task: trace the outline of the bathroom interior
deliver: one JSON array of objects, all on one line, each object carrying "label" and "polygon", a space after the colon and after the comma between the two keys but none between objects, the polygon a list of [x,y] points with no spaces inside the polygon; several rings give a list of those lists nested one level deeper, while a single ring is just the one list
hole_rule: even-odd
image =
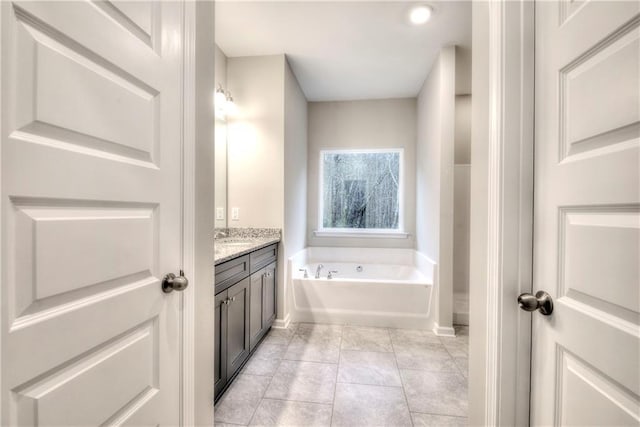
[{"label": "bathroom interior", "polygon": [[436,2],[425,4],[374,2],[217,2],[215,13],[215,291],[216,295],[215,360],[215,423],[239,425],[466,425],[469,309],[469,225],[471,149],[471,2]]}]

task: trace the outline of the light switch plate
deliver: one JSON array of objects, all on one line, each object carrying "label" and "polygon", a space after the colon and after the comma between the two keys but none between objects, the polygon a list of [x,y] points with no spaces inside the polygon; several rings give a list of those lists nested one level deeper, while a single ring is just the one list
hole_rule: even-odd
[{"label": "light switch plate", "polygon": [[239,208],[237,207],[233,207],[232,210],[232,220],[239,220]]},{"label": "light switch plate", "polygon": [[223,220],[224,218],[224,209],[223,207],[219,207],[217,208],[216,209],[216,220]]}]

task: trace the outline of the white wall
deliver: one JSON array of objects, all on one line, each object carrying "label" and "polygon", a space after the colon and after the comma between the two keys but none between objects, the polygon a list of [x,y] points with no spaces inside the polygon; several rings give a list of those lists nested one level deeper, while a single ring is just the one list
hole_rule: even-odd
[{"label": "white wall", "polygon": [[455,95],[468,95],[472,93],[472,48],[470,47],[456,46],[456,79],[455,83],[456,87]]},{"label": "white wall", "polygon": [[455,154],[454,158],[455,164],[471,164],[471,95],[457,95],[455,99]]},{"label": "white wall", "polygon": [[[216,118],[215,125],[215,208],[223,208],[225,219],[219,220],[215,220],[215,228],[226,228],[226,208],[227,188],[226,184],[227,180],[227,125],[225,121]],[[216,44],[215,49],[215,67],[214,78],[216,89],[220,84],[225,90],[227,87],[227,58],[221,49]]]},{"label": "white wall", "polygon": [[452,274],[454,303],[453,308],[453,320],[455,324],[469,325],[469,257],[470,191],[470,181],[471,165],[465,164],[456,164],[454,167],[454,232],[453,255],[453,276]]},{"label": "white wall", "polygon": [[[453,258],[453,279],[454,305],[454,323],[461,324],[468,324],[469,282],[469,254],[470,210],[471,136],[471,95],[458,95],[455,99],[455,121],[454,188],[454,235]],[[455,66],[458,68],[458,61]]]},{"label": "white wall", "polygon": [[[228,227],[282,228],[282,240],[279,246],[278,277],[277,325],[282,326],[288,317],[290,309],[290,291],[287,287],[286,259],[306,246],[307,170],[307,101],[284,55],[227,58],[227,84],[238,107],[237,116],[228,119]],[[239,221],[231,220],[231,211],[234,206],[240,209]]]},{"label": "white wall", "polygon": [[451,46],[442,49],[427,78],[418,96],[417,107],[416,183],[416,249],[438,264],[438,282],[436,312],[437,327],[442,328],[441,332],[451,332],[447,328],[452,328],[452,313],[453,297],[452,290],[454,187],[455,84],[456,76],[456,66],[455,47]]},{"label": "white wall", "polygon": [[487,227],[488,162],[487,151],[488,144],[489,68],[488,62],[489,50],[489,9],[491,5],[487,2],[472,2],[473,30],[472,116],[472,137],[471,158],[472,164],[470,192],[471,196],[470,219],[470,300],[474,302],[470,307],[469,386],[469,425],[481,425],[485,423],[485,411],[486,337],[487,271],[486,267]]},{"label": "white wall", "polygon": [[[415,218],[415,162],[416,98],[395,99],[354,101],[318,102],[309,103],[308,139],[309,144],[308,161],[308,171],[307,236],[309,246],[391,247],[414,248]],[[319,174],[319,150],[332,148],[341,149],[368,148],[404,148],[404,219],[405,231],[410,234],[409,238],[403,239],[327,237],[314,236],[313,231],[318,228]]]},{"label": "white wall", "polygon": [[[238,113],[236,117],[228,119],[228,227],[282,228],[284,219],[284,68],[285,59],[284,55],[227,58],[227,84],[238,107]],[[239,221],[231,220],[231,210],[234,206],[239,208]]]},{"label": "white wall", "polygon": [[291,292],[287,287],[286,260],[295,253],[306,247],[307,209],[307,101],[300,86],[287,61],[285,61],[284,78],[284,200],[283,254],[280,255],[281,264],[280,272],[284,273],[283,278],[279,283],[278,312],[277,319],[285,319],[291,308]]},{"label": "white wall", "polygon": [[185,362],[195,371],[193,389],[186,392],[192,393],[195,413],[192,421],[194,425],[214,425],[213,401],[214,351],[214,334],[215,308],[213,290],[214,277],[212,263],[214,252],[212,233],[214,225],[214,127],[214,109],[212,101],[214,90],[215,57],[212,41],[214,37],[214,2],[195,2],[186,6],[187,20],[195,19],[195,67],[191,71],[196,87],[186,87],[190,91],[184,94],[194,103],[186,106],[194,113],[194,120],[185,122],[186,127],[193,127],[195,143],[195,168],[192,172],[195,180],[195,193],[193,199],[195,213],[193,235],[195,244],[193,249],[194,263],[192,272],[189,265],[184,266],[191,283],[184,293],[192,292],[195,308],[195,316],[192,320],[194,347],[193,360]]}]

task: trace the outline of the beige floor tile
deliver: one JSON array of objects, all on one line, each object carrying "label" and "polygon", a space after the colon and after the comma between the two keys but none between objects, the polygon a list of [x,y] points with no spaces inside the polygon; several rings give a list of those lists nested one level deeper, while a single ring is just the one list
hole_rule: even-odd
[{"label": "beige floor tile", "polygon": [[296,361],[283,360],[273,377],[271,382],[265,394],[265,398],[321,403],[331,403],[333,400],[338,365],[312,362]]},{"label": "beige floor tile", "polygon": [[277,400],[263,399],[256,411],[250,425],[255,426],[295,426],[316,427],[329,426],[331,421],[332,407],[330,404],[324,404],[301,402]]},{"label": "beige floor tile", "polygon": [[333,426],[396,426],[411,426],[412,424],[409,412],[402,388],[398,387],[392,387],[352,384],[337,383],[332,423]]}]

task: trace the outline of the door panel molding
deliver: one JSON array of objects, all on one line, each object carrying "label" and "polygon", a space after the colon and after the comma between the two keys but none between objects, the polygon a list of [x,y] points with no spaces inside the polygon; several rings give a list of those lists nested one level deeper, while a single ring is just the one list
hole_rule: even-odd
[{"label": "door panel molding", "polygon": [[[103,423],[105,419],[122,419],[130,406],[138,406],[151,399],[158,391],[159,366],[157,354],[159,350],[158,335],[158,318],[154,317],[145,323],[74,359],[14,388],[11,411],[15,412],[16,417],[13,421],[18,425],[95,425]],[[142,362],[146,358],[154,360],[154,364],[150,366],[143,363],[131,371],[136,373],[123,382],[108,382],[99,391],[100,399],[109,403],[109,411],[102,408],[71,413],[65,409],[71,404],[76,405],[80,408],[90,407],[94,395],[80,392],[82,383],[87,381],[87,377],[108,377],[116,371],[119,365],[133,359]],[[148,353],[147,357],[140,353]]]},{"label": "door panel molding", "polygon": [[[157,52],[160,34],[159,29],[159,19],[160,9],[157,3],[150,4],[147,11],[138,11],[137,16],[132,16],[124,11],[122,6],[131,7],[131,5],[121,2],[108,1],[106,0],[98,1],[92,0],[91,4],[119,24],[122,28]],[[145,22],[141,22],[141,18],[144,18]],[[145,15],[147,16],[140,16],[140,12]]]},{"label": "door panel molding", "polygon": [[[640,423],[640,401],[635,394],[620,384],[613,381],[595,367],[583,360],[560,345],[556,345],[556,402],[555,425],[559,426],[568,425],[632,425]],[[583,400],[578,398],[591,391],[596,394],[606,396],[609,405],[585,405]],[[563,411],[563,408],[573,409],[570,411]],[[611,417],[619,417],[614,422]],[[578,392],[580,386],[584,390]],[[570,419],[567,417],[580,417]]]},{"label": "door panel molding", "polygon": [[[597,150],[600,155],[605,148],[611,150],[620,149],[614,145],[631,142],[633,146],[638,144],[640,133],[640,108],[628,93],[637,93],[640,89],[640,84],[637,77],[638,66],[625,67],[624,62],[638,63],[638,51],[640,47],[640,16],[636,16],[600,42],[590,48],[561,69],[559,77],[560,95],[559,103],[560,113],[559,134],[560,162],[575,155]],[[601,68],[608,66],[621,72],[617,76],[626,84],[618,83],[613,89],[603,81],[596,80],[606,75]],[[629,107],[625,108],[618,105],[619,110],[603,110],[601,105],[614,105],[622,102],[631,103]],[[579,119],[583,128],[588,127],[590,133],[575,134],[575,123]],[[578,99],[573,102],[573,98],[577,93]],[[589,90],[584,90],[585,86],[589,86]]]}]

